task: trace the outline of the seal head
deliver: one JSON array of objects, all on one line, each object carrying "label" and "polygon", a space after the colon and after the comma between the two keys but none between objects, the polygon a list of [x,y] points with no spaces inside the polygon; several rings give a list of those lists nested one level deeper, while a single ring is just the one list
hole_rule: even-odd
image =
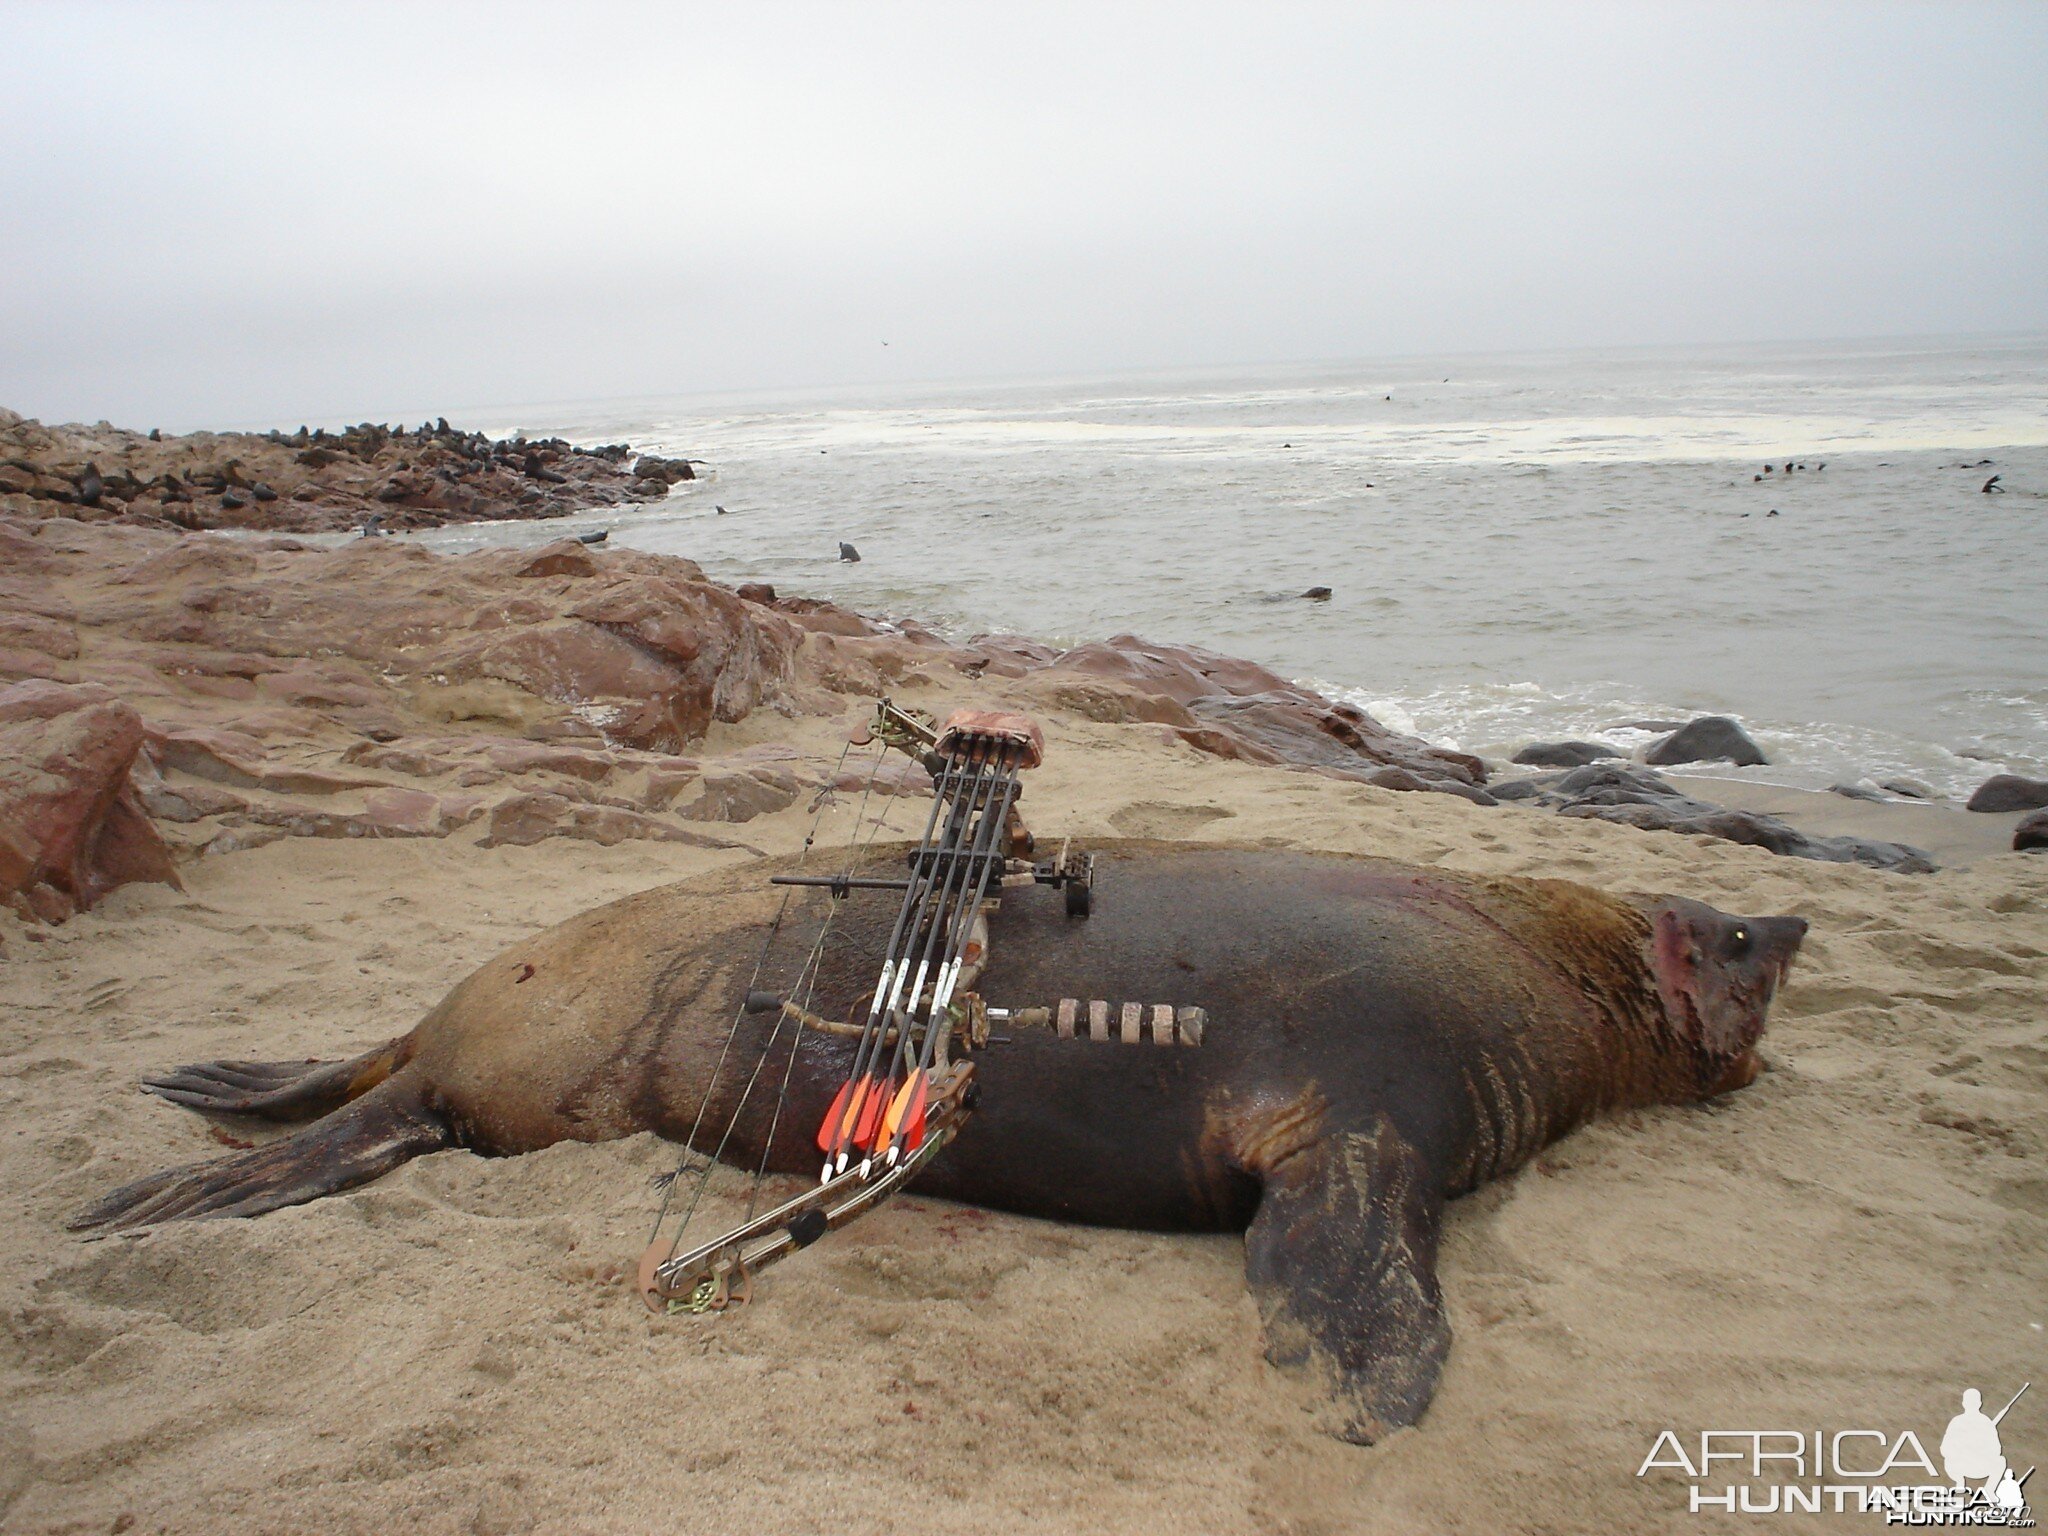
[{"label": "seal head", "polygon": [[1756,1051],[1771,1003],[1807,931],[1807,921],[1795,916],[1737,918],[1690,899],[1666,896],[1650,907],[1652,969],[1668,1023],[1696,1055],[1700,1098],[1707,1098],[1750,1084],[1762,1070]]}]

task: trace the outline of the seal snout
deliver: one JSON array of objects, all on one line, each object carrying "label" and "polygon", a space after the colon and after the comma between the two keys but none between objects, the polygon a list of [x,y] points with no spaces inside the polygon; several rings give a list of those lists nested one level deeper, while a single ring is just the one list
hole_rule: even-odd
[{"label": "seal snout", "polygon": [[1756,995],[1760,1006],[1767,1007],[1789,976],[1793,961],[1809,928],[1807,920],[1794,916],[1771,917],[1741,920],[1738,932],[1745,928],[1752,937],[1753,952],[1745,969],[1750,972],[1749,985]]}]

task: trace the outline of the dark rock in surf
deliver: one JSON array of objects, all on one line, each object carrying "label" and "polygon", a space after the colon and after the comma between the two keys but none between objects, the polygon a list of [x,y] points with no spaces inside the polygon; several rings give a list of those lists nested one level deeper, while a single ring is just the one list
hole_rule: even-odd
[{"label": "dark rock in surf", "polygon": [[2048,809],[2040,809],[2029,813],[2016,825],[2012,846],[2015,851],[2037,851],[2048,850]]},{"label": "dark rock in surf", "polygon": [[1769,760],[1736,721],[1727,716],[1705,716],[1693,720],[1646,750],[1642,759],[1651,765],[1666,766],[1705,761],[1728,761],[1737,766],[1764,765]]},{"label": "dark rock in surf", "polygon": [[1607,744],[1574,740],[1558,743],[1536,743],[1526,746],[1514,755],[1512,761],[1520,765],[1564,769],[1578,768],[1602,759],[1619,758],[1624,754]]},{"label": "dark rock in surf", "polygon": [[1332,595],[1332,589],[1326,586],[1316,586],[1308,589],[1300,594],[1301,599],[1316,602],[1328,602]]},{"label": "dark rock in surf", "polygon": [[1985,781],[1972,795],[1966,805],[1968,811],[1996,813],[2048,807],[2048,780],[2034,780],[2011,774],[1998,774]]}]

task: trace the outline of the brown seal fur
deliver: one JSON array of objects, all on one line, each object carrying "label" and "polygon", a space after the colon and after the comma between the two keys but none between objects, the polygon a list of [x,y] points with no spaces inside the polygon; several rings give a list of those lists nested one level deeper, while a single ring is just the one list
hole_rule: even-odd
[{"label": "brown seal fur", "polygon": [[[1433,1262],[1443,1202],[1510,1171],[1589,1116],[1622,1106],[1691,1102],[1750,1082],[1766,1011],[1806,928],[1798,917],[1737,919],[1678,897],[1628,901],[1562,881],[1480,878],[1357,856],[1133,842],[1102,847],[1093,915],[1069,920],[1052,890],[1006,892],[979,990],[995,1006],[1054,1006],[1062,997],[1203,1006],[1210,1020],[1200,1048],[1091,1042],[1020,1027],[980,1055],[981,1107],[919,1183],[924,1192],[1055,1218],[1157,1229],[1247,1229],[1247,1273],[1266,1324],[1269,1358],[1317,1377],[1335,1400],[1339,1433],[1368,1440],[1421,1415],[1449,1343]],[[351,1061],[325,1064],[208,1063],[151,1080],[151,1092],[208,1111],[318,1120],[297,1135],[252,1151],[156,1175],[108,1195],[76,1224],[105,1230],[198,1216],[252,1215],[358,1185],[421,1153],[455,1145],[502,1155],[653,1130],[744,1166],[775,1170],[811,1173],[820,1161],[811,1136],[849,1066],[852,1041],[811,1032],[789,1054],[792,1029],[736,1010],[783,894],[761,864],[628,897],[513,946],[460,983],[408,1034]],[[858,894],[839,904],[819,966],[815,1008],[828,1018],[853,1017],[877,974],[896,902]],[[759,984],[789,989],[829,899],[817,892],[786,922]],[[757,1063],[766,1088],[733,1112]],[[770,1118],[786,1068],[791,1089],[779,1121]],[[898,848],[871,855],[875,868],[902,867]]]}]

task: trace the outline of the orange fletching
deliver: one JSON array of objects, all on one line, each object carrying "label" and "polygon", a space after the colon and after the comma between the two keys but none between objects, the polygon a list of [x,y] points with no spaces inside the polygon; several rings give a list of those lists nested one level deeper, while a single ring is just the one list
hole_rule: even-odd
[{"label": "orange fletching", "polygon": [[894,1086],[892,1079],[883,1079],[867,1097],[858,1117],[852,1137],[854,1144],[865,1150],[873,1148],[877,1131],[885,1111],[891,1102]]},{"label": "orange fletching", "polygon": [[864,1076],[857,1083],[851,1078],[840,1088],[822,1122],[816,1139],[820,1150],[829,1155],[839,1148],[866,1098],[871,1079]]},{"label": "orange fletching", "polygon": [[921,1129],[924,1116],[928,1085],[928,1074],[921,1069],[913,1073],[896,1095],[883,1122],[879,1143],[884,1148],[895,1142],[901,1129],[908,1123],[914,1123]]}]

